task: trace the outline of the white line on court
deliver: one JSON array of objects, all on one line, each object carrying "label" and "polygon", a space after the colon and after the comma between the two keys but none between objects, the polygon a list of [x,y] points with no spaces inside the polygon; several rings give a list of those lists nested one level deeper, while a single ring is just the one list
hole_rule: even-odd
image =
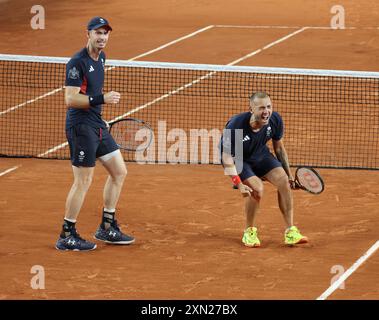
[{"label": "white line on court", "polygon": [[2,172],[0,172],[0,177],[5,175],[17,169],[18,167],[19,169],[19,166],[15,166]]},{"label": "white line on court", "polygon": [[67,146],[68,146],[68,142],[63,142],[65,143],[62,143],[42,153],[37,155],[38,158],[43,157],[48,154],[52,153]]},{"label": "white line on court", "polygon": [[[214,27],[213,25],[209,25],[209,26],[203,28],[184,36],[165,44],[147,52],[141,54],[130,59],[127,60],[132,61],[156,52],[168,47],[181,41],[185,40],[205,31],[206,31]],[[8,113],[16,110],[24,106],[35,102],[44,98],[48,96],[53,95],[63,90],[65,86],[62,86],[46,93],[35,98],[9,108],[5,110],[0,112],[0,116],[4,115]],[[114,69],[114,67],[110,67],[107,71]]]},{"label": "white line on court", "polygon": [[302,27],[300,26],[267,26],[261,25],[263,26],[255,25],[214,25],[214,27],[219,28],[232,28],[251,29],[298,29]]},{"label": "white line on court", "polygon": [[[214,25],[215,28],[232,28],[253,29],[296,29],[303,28],[300,26],[267,26],[261,25],[263,26],[255,25]],[[379,27],[346,27],[342,29],[339,29],[328,26],[306,26],[304,27],[308,29],[325,30],[378,30],[379,28]]]},{"label": "white line on court", "polygon": [[234,65],[255,55],[278,44],[308,29],[308,27],[304,27],[291,33],[259,49],[247,55],[228,64],[229,65]]},{"label": "white line on court", "polygon": [[373,246],[352,265],[342,276],[338,278],[338,280],[333,283],[323,294],[319,296],[316,300],[324,300],[328,298],[328,296],[332,294],[349,276],[358,269],[359,266],[364,262],[379,249],[379,239]]},{"label": "white line on court", "polygon": [[9,108],[5,110],[0,112],[0,116],[2,116],[4,114],[6,114],[24,106],[35,102],[48,96],[52,95],[61,91],[64,87],[63,86],[59,88],[58,88],[46,93],[35,98],[24,102],[15,106]]},{"label": "white line on court", "polygon": [[[161,96],[143,105],[137,107],[131,110],[126,113],[115,118],[108,122],[113,122],[126,117],[150,106],[188,88],[201,81],[210,77],[216,73],[216,70],[209,73],[184,85]],[[270,43],[262,48],[257,50],[229,63],[228,65],[232,66],[257,54],[278,44],[300,33],[307,29],[307,27],[304,27],[291,33],[277,40]],[[38,157],[42,157],[46,155],[56,151],[67,146],[69,143],[65,142],[52,148],[36,156]]]},{"label": "white line on court", "polygon": [[198,34],[208,30],[214,27],[214,25],[210,25],[206,27],[205,27],[187,35],[170,42],[157,48],[147,52],[139,55],[128,60],[132,61],[143,57],[151,54],[168,47],[181,41],[185,40]]}]

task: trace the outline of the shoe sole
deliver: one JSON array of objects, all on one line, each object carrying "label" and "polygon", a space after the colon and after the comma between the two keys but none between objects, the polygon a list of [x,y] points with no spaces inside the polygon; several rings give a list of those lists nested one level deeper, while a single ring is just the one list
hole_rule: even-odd
[{"label": "shoe sole", "polygon": [[300,239],[298,242],[291,244],[285,243],[285,245],[289,246],[293,246],[299,244],[304,244],[309,242],[310,241],[306,238],[304,238]]},{"label": "shoe sole", "polygon": [[245,236],[244,238],[243,236],[242,243],[247,247],[252,248],[256,248],[260,247],[261,244],[259,243],[253,244],[249,244],[245,242],[244,241]]},{"label": "shoe sole", "polygon": [[262,245],[258,244],[250,245],[243,242],[243,243],[246,247],[253,248],[258,248]]},{"label": "shoe sole", "polygon": [[121,241],[115,242],[102,239],[96,237],[96,236],[92,237],[97,240],[101,241],[108,244],[125,245],[131,244],[135,242],[135,239],[134,239],[130,241]]},{"label": "shoe sole", "polygon": [[250,245],[244,244],[246,247],[251,248],[258,248],[261,246],[259,245]]},{"label": "shoe sole", "polygon": [[55,248],[59,251],[78,251],[76,252],[83,251],[91,251],[96,249],[97,247],[97,246],[96,244],[93,248],[89,249],[81,249],[83,250],[77,249],[64,249],[58,248],[56,245]]}]

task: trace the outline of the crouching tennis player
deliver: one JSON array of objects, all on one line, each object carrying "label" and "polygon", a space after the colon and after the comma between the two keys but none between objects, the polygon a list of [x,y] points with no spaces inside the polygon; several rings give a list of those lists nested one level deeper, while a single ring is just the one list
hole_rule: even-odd
[{"label": "crouching tennis player", "polygon": [[[268,181],[277,188],[279,207],[283,215],[286,226],[284,234],[284,244],[293,245],[307,243],[308,239],[300,233],[299,229],[293,224],[293,198],[291,188],[295,188],[295,182],[290,170],[288,158],[283,141],[283,133],[284,127],[282,119],[279,113],[273,111],[273,106],[270,96],[264,92],[256,92],[250,98],[250,110],[232,117],[228,122],[221,141],[222,161],[225,171],[231,177],[234,184],[245,198],[246,227],[241,241],[248,247],[259,247],[261,243],[258,236],[255,220],[263,193],[263,186],[262,179]],[[239,136],[242,140],[239,155],[236,149],[236,140],[237,130]],[[270,152],[266,144],[271,139],[276,157]],[[241,169],[238,174],[236,166],[239,160]]]}]

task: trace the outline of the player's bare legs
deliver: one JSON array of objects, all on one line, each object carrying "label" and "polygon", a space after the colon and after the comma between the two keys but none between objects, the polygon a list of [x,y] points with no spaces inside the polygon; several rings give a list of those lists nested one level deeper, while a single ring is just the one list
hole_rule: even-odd
[{"label": "player's bare legs", "polygon": [[287,175],[282,167],[278,167],[273,169],[265,175],[265,178],[277,188],[278,194],[278,199],[279,207],[283,215],[287,228],[293,226],[293,197],[289,182]]},{"label": "player's bare legs", "polygon": [[60,236],[56,244],[56,248],[63,251],[67,250],[84,251],[93,250],[96,248],[96,244],[85,240],[77,233],[75,225],[76,225],[76,220],[78,216],[88,190],[91,184],[94,171],[94,167],[79,167],[73,166],[74,181],[66,200],[65,209],[65,216]]},{"label": "player's bare legs", "polygon": [[293,199],[292,192],[287,175],[282,167],[277,167],[270,171],[265,177],[270,182],[277,187],[278,192],[278,196],[279,206],[282,213],[287,226],[284,237],[286,245],[292,245],[306,243],[308,242],[308,238],[302,235],[296,226],[293,225]]},{"label": "player's bare legs", "polygon": [[248,186],[252,189],[251,195],[245,197],[246,227],[243,236],[242,241],[246,246],[251,247],[260,247],[260,241],[258,238],[257,229],[254,225],[255,219],[259,209],[260,200],[263,195],[263,185],[262,180],[255,176],[253,176],[243,181],[244,184]]},{"label": "player's bare legs", "polygon": [[104,189],[103,194],[104,208],[115,209],[120,195],[127,172],[126,166],[123,158],[121,152],[118,152],[116,155],[107,161],[103,162],[103,165],[109,174]]},{"label": "player's bare legs", "polygon": [[65,219],[72,221],[76,221],[88,190],[91,184],[94,171],[94,167],[80,167],[72,166],[73,170],[74,178],[74,182],[68,195],[66,200],[65,211]]},{"label": "player's bare legs", "polygon": [[251,227],[255,226],[254,225],[255,218],[259,209],[260,198],[261,199],[263,195],[263,184],[261,180],[261,179],[256,176],[253,176],[243,181],[243,183],[249,186],[253,191],[251,196],[245,198],[245,202],[246,224],[246,228]]},{"label": "player's bare legs", "polygon": [[127,170],[121,153],[118,149],[114,155],[109,159],[100,158],[103,165],[109,174],[104,188],[103,197],[104,205],[102,219],[101,223],[95,234],[96,239],[112,244],[130,244],[135,241],[134,237],[125,234],[121,231],[115,218],[116,208],[126,175],[127,175]]}]

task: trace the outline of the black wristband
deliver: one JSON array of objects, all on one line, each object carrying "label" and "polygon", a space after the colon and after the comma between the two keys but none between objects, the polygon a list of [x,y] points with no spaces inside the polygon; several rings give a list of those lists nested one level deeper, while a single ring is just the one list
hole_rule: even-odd
[{"label": "black wristband", "polygon": [[89,97],[89,102],[90,106],[95,106],[104,104],[104,95],[100,94],[102,95],[90,96]]}]

